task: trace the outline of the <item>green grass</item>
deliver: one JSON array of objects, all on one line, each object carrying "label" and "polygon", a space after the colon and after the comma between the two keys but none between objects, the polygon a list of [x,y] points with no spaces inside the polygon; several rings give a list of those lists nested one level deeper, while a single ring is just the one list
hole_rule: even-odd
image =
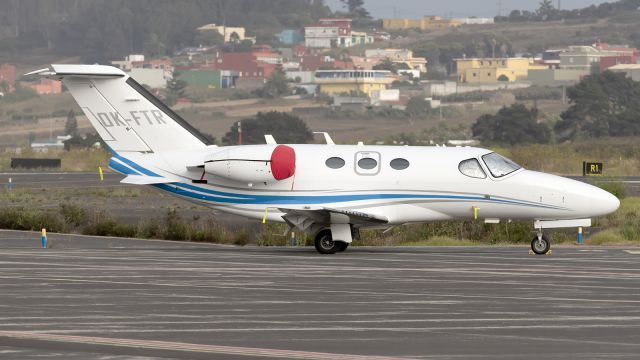
[{"label": "green grass", "polygon": [[[50,151],[45,153],[28,150],[23,150],[19,155],[9,152],[0,152],[0,171],[11,171],[10,162],[12,157],[23,158],[61,158],[61,169],[54,169],[71,172],[87,171],[96,173],[98,177],[98,167],[102,167],[104,172],[109,172],[108,166],[108,162],[111,156],[110,152],[100,149],[75,149],[68,151]],[[35,171],[47,171],[52,169],[36,169]]]},{"label": "green grass", "polygon": [[462,240],[444,236],[435,236],[430,238],[422,240],[410,241],[405,242],[398,244],[401,246],[477,246],[482,244],[470,240],[462,239]]}]

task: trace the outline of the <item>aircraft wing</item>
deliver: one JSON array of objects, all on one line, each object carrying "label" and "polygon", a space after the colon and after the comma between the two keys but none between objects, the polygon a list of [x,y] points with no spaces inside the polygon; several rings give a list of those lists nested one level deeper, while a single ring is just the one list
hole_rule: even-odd
[{"label": "aircraft wing", "polygon": [[317,229],[325,227],[333,223],[350,224],[363,226],[380,225],[387,224],[388,220],[386,217],[364,212],[346,209],[339,209],[324,207],[322,208],[309,210],[299,209],[278,208],[278,210],[284,213],[283,218],[286,221],[292,226],[294,226],[301,230],[314,232],[314,228]]}]

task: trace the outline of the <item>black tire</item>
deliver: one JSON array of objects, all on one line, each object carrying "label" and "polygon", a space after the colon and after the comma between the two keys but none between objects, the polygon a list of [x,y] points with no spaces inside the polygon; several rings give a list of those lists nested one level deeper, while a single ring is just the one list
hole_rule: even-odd
[{"label": "black tire", "polygon": [[346,250],[349,246],[349,243],[344,242],[340,241],[335,241],[338,243],[338,247],[337,252],[342,252]]},{"label": "black tire", "polygon": [[534,253],[538,255],[544,255],[550,250],[551,244],[550,238],[546,235],[543,235],[540,240],[537,235],[536,235],[531,242],[531,248]]},{"label": "black tire", "polygon": [[337,252],[339,248],[339,244],[342,242],[337,241],[333,241],[331,233],[332,232],[328,229],[320,231],[315,238],[315,247],[317,251],[321,254],[333,254]]}]

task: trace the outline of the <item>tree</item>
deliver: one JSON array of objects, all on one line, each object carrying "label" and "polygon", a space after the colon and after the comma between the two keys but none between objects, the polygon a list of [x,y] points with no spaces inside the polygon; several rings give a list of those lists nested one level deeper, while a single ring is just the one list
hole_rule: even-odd
[{"label": "tree", "polygon": [[[270,111],[265,113],[258,112],[255,117],[241,120],[243,144],[261,144],[265,143],[264,134],[271,134],[280,143],[306,143],[312,140],[313,136],[306,124],[303,120],[296,116],[283,112]],[[227,145],[233,145],[237,143],[238,135],[238,129],[235,123],[222,139],[223,143]]]},{"label": "tree", "polygon": [[364,6],[364,0],[340,0],[343,4],[343,5],[347,10],[349,15],[359,19],[364,18],[371,18],[369,13]]},{"label": "tree", "polygon": [[208,30],[210,31],[201,31],[196,35],[195,40],[196,45],[202,46],[206,46],[223,45],[224,43],[224,37],[218,31],[214,31]]},{"label": "tree", "polygon": [[406,64],[397,64],[393,62],[390,59],[386,58],[383,61],[377,64],[372,67],[373,70],[386,70],[390,71],[395,74],[397,74],[399,69],[408,69],[408,65],[407,67]]},{"label": "tree", "polygon": [[289,91],[288,86],[288,82],[286,76],[282,70],[276,69],[272,74],[267,80],[265,84],[261,90],[260,88],[259,94],[261,97],[270,98],[277,98],[283,95],[288,94]]},{"label": "tree", "polygon": [[68,113],[66,122],[65,127],[65,134],[74,137],[77,135],[78,125],[77,120],[75,114],[71,109]]},{"label": "tree", "polygon": [[3,81],[0,81],[0,89],[5,95],[8,94],[10,87],[9,83],[5,80],[1,80]]},{"label": "tree", "polygon": [[640,96],[640,82],[636,82],[626,77],[624,73],[615,73],[607,71],[600,74],[588,76],[576,85],[567,89],[567,95],[572,105],[560,115],[562,119],[555,125],[555,130],[562,139],[570,139],[582,135],[594,137],[611,136],[625,136],[640,135],[640,104],[637,100]]},{"label": "tree", "polygon": [[512,145],[526,143],[548,143],[551,138],[551,132],[548,126],[544,123],[537,123],[538,112],[537,108],[527,109],[523,104],[515,104],[509,107],[504,107],[498,111],[495,115],[487,114],[480,116],[472,126],[473,136],[478,138],[482,141],[495,143],[508,144]]},{"label": "tree", "polygon": [[421,96],[415,96],[411,97],[406,106],[405,112],[406,112],[410,119],[415,120],[421,119],[425,117],[430,113],[432,109],[429,103]]},{"label": "tree", "polygon": [[170,106],[175,105],[179,99],[184,97],[186,93],[185,90],[187,83],[184,81],[178,79],[180,75],[179,71],[174,71],[173,75],[171,79],[167,81],[167,92],[165,102]]},{"label": "tree", "polygon": [[166,55],[166,47],[159,39],[158,35],[155,33],[151,33],[145,40],[143,47],[144,47],[144,52],[147,56],[154,57],[158,57]]},{"label": "tree", "polygon": [[558,11],[553,5],[552,0],[543,0],[543,1],[539,3],[539,7],[536,11],[539,20],[546,21],[553,20],[556,16],[558,12]]}]

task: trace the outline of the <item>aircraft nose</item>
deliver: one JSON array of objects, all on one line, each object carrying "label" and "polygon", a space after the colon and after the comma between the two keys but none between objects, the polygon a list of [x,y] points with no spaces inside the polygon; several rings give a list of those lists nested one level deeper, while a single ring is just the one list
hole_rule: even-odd
[{"label": "aircraft nose", "polygon": [[620,201],[617,197],[610,193],[597,187],[593,187],[596,188],[591,192],[592,200],[591,202],[593,211],[598,213],[597,217],[598,216],[606,215],[614,212],[618,209],[620,205]]},{"label": "aircraft nose", "polygon": [[619,207],[620,205],[620,201],[617,197],[610,193],[603,190],[606,194],[604,195],[603,204],[603,208],[604,210],[607,214],[615,212]]}]

